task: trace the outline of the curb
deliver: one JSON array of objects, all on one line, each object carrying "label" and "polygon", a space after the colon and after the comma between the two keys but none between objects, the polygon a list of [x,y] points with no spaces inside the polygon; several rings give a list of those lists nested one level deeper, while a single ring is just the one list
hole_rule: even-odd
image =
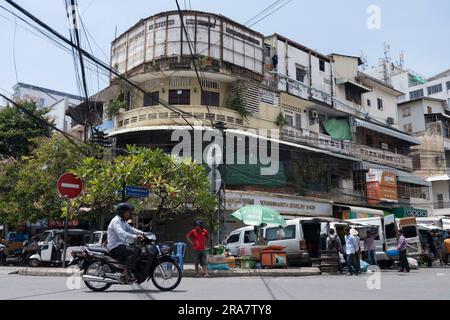
[{"label": "curb", "polygon": [[[313,268],[280,269],[276,270],[272,269],[227,270],[210,270],[209,273],[212,277],[216,278],[239,277],[259,277],[263,276],[270,277],[288,277],[311,276],[321,275],[322,274],[319,268]],[[20,268],[10,273],[25,276],[32,276],[65,277],[76,275],[82,275],[79,271],[75,269],[38,268]],[[196,274],[195,270],[183,270],[183,277],[188,278],[196,277]]]}]

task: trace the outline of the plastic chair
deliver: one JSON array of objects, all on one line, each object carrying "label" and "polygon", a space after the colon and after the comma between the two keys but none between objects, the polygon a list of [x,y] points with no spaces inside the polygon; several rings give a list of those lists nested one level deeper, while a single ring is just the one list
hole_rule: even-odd
[{"label": "plastic chair", "polygon": [[175,246],[174,254],[171,255],[172,258],[178,262],[182,272],[183,271],[184,259],[184,258],[186,251],[186,243],[180,242],[178,243],[176,243]]}]

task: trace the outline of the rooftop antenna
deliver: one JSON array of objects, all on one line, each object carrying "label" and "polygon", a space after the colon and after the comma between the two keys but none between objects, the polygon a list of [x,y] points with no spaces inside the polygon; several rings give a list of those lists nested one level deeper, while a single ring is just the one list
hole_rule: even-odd
[{"label": "rooftop antenna", "polygon": [[398,67],[401,69],[403,69],[405,64],[405,55],[403,49],[401,52],[400,50],[399,60]]},{"label": "rooftop antenna", "polygon": [[361,51],[361,55],[360,56],[362,63],[361,69],[364,71],[365,70],[368,68],[368,59],[367,55],[365,55],[363,51]]},{"label": "rooftop antenna", "polygon": [[384,43],[384,56],[382,60],[383,66],[383,76],[384,82],[388,83],[389,85],[391,82],[391,64],[390,49],[390,45],[385,42]]}]

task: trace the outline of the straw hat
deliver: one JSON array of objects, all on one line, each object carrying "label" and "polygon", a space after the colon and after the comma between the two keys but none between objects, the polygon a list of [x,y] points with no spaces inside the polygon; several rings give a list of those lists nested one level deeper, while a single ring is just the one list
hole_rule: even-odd
[{"label": "straw hat", "polygon": [[351,229],[350,232],[351,235],[356,236],[359,234],[357,230],[353,229]]}]

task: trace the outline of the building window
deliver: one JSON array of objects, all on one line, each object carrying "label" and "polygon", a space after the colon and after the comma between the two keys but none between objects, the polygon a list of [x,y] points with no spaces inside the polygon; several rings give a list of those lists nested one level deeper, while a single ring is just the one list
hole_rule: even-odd
[{"label": "building window", "polygon": [[424,90],[422,89],[418,89],[420,90],[416,90],[409,93],[410,97],[410,100],[412,100],[420,98],[424,96]]},{"label": "building window", "polygon": [[290,115],[285,115],[285,121],[287,126],[292,127],[293,127],[293,117]]},{"label": "building window", "polygon": [[265,56],[270,58],[271,56],[271,46],[266,44],[265,45],[264,51],[265,55]]},{"label": "building window", "polygon": [[404,118],[407,117],[411,116],[411,108],[409,107],[405,107],[403,110],[402,115]]},{"label": "building window", "polygon": [[378,109],[381,111],[385,110],[384,109],[383,104],[383,100],[379,98],[377,100]]},{"label": "building window", "polygon": [[415,154],[412,156],[412,160],[413,170],[421,170],[421,161],[420,154]]},{"label": "building window", "polygon": [[296,80],[302,82],[302,84],[305,80],[305,76],[307,75],[307,69],[303,66],[296,66]]},{"label": "building window", "polygon": [[203,90],[201,101],[202,105],[207,106],[212,106],[219,107],[220,103],[220,95],[218,92],[204,91]]},{"label": "building window", "polygon": [[169,104],[174,105],[190,105],[190,90],[169,90]]},{"label": "building window", "polygon": [[323,71],[324,73],[325,69],[325,61],[320,59],[319,60],[319,67],[320,71]]},{"label": "building window", "polygon": [[149,93],[144,95],[144,107],[155,106],[159,105],[159,93],[158,91],[156,92]]},{"label": "building window", "polygon": [[443,88],[442,90],[442,84],[436,84],[438,85],[434,85],[427,88],[428,95],[436,94],[437,93],[442,92]]},{"label": "building window", "polygon": [[446,83],[447,91],[450,91],[450,81],[447,81]]},{"label": "building window", "polygon": [[410,123],[406,124],[404,126],[404,132],[408,133],[412,133],[412,124]]},{"label": "building window", "polygon": [[371,100],[369,99],[367,99],[367,106],[370,107],[371,107]]},{"label": "building window", "polygon": [[39,105],[42,109],[45,105],[45,99],[44,98],[40,98],[39,101]]},{"label": "building window", "polygon": [[295,126],[297,129],[301,129],[302,128],[301,123],[301,114],[296,114],[295,117]]},{"label": "building window", "polygon": [[437,194],[437,208],[440,209],[444,208],[444,203],[443,194]]},{"label": "building window", "polygon": [[352,86],[347,84],[345,86],[346,100],[350,101],[356,104],[361,105],[361,91],[360,93],[359,89],[356,89]]}]

